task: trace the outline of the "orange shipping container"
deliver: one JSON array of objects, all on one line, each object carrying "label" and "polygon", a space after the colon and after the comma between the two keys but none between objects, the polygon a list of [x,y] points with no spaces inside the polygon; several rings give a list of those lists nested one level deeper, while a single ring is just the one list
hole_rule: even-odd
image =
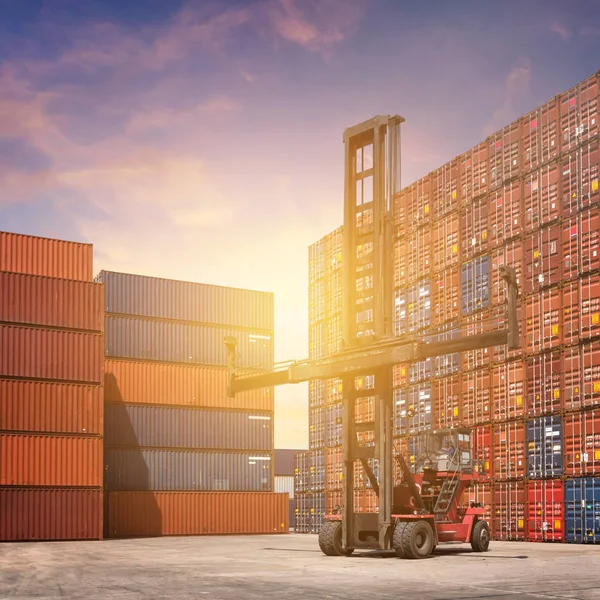
[{"label": "orange shipping container", "polygon": [[103,479],[102,448],[102,439],[98,437],[50,436],[44,435],[0,434],[0,485],[21,486],[100,487]]},{"label": "orange shipping container", "polygon": [[33,275],[37,275],[82,281],[92,281],[93,275],[93,245],[12,233],[0,232],[0,271],[7,271]]},{"label": "orange shipping container", "polygon": [[109,537],[132,537],[182,535],[250,534],[289,533],[289,511],[288,494],[280,493],[244,492],[109,492],[108,497],[107,533]]},{"label": "orange shipping container", "polygon": [[493,367],[493,383],[494,421],[502,421],[524,415],[525,409],[525,370],[522,360],[518,360]]},{"label": "orange shipping container", "polygon": [[238,394],[233,398],[227,397],[227,369],[215,367],[211,368],[188,365],[169,364],[109,359],[105,361],[105,401],[162,405],[214,407],[248,410],[260,410],[273,411],[273,398],[272,387]]}]

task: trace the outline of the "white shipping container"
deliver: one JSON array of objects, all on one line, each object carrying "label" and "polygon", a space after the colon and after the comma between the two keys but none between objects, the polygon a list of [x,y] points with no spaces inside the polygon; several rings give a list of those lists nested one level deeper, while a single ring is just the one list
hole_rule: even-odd
[{"label": "white shipping container", "polygon": [[274,476],[274,493],[288,493],[290,500],[294,499],[294,476]]}]

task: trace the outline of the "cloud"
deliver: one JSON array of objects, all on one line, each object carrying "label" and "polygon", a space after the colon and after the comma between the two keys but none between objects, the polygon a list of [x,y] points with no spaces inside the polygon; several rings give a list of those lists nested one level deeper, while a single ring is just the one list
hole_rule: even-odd
[{"label": "cloud", "polygon": [[572,31],[564,24],[557,21],[552,21],[548,26],[550,32],[555,34],[562,38],[565,41],[569,40],[573,35]]}]

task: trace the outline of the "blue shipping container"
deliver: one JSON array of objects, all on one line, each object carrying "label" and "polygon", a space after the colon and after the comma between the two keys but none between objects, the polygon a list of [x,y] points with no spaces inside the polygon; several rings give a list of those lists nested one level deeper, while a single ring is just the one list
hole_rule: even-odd
[{"label": "blue shipping container", "polygon": [[325,445],[328,447],[335,447],[342,444],[342,409],[343,411],[342,403],[326,406],[326,426]]},{"label": "blue shipping container", "polygon": [[565,484],[565,506],[566,538],[567,542],[576,543],[600,543],[600,478],[577,478],[571,480],[567,480]]},{"label": "blue shipping container", "polygon": [[105,422],[104,437],[106,446],[121,447],[136,447],[243,450],[273,451],[273,431],[272,414],[261,413],[151,406],[135,404],[111,404],[105,404]]},{"label": "blue shipping container", "polygon": [[467,315],[484,308],[488,306],[490,302],[490,289],[489,260],[489,256],[483,256],[465,263],[461,267],[460,279],[461,289],[461,314]]},{"label": "blue shipping container", "polygon": [[408,433],[415,433],[431,428],[433,423],[432,414],[432,387],[430,383],[423,383],[406,388],[394,389],[394,435],[404,435]]},{"label": "blue shipping container", "polygon": [[227,366],[227,353],[224,341],[225,336],[233,336],[238,340],[236,366],[240,368],[254,368],[273,369],[273,353],[272,336],[267,334],[216,327],[196,325],[176,322],[156,321],[131,317],[105,316],[105,356],[135,359],[220,366]]},{"label": "blue shipping container", "polygon": [[272,491],[271,455],[263,453],[233,452],[209,452],[143,449],[119,449],[105,448],[105,484],[110,491],[204,491],[221,490],[244,491]]},{"label": "blue shipping container", "polygon": [[101,271],[96,280],[105,284],[105,311],[109,313],[225,325],[230,326],[262,329],[272,331],[274,327],[274,295],[270,293],[189,282],[164,279],[124,273]]},{"label": "blue shipping container", "polygon": [[527,422],[526,436],[527,452],[527,476],[533,478],[555,477],[563,474],[563,448],[562,444],[563,430],[562,420],[560,416],[539,417]]}]

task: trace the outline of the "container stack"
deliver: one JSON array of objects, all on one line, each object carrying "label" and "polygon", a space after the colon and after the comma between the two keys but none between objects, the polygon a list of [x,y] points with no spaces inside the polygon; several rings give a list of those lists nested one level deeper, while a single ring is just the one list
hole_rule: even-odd
[{"label": "container stack", "polygon": [[[600,186],[599,106],[600,74],[595,74],[404,189],[394,199],[394,279],[395,327],[397,335],[413,334],[430,341],[493,330],[505,324],[505,287],[498,274],[501,264],[516,268],[521,293],[519,314],[523,349],[510,352],[504,347],[460,353],[395,368],[395,436],[411,462],[417,451],[422,430],[464,425],[472,427],[480,481],[466,492],[464,501],[476,500],[486,505],[495,538],[508,540],[598,542],[600,462]],[[311,305],[319,306],[318,294],[328,297],[316,278],[311,281]],[[324,431],[339,423],[339,412],[324,412]]]},{"label": "container stack", "polygon": [[295,493],[295,458],[297,454],[302,452],[301,450],[285,449],[274,449],[274,491],[277,493],[287,493],[289,498],[289,520],[290,528],[294,528],[296,506]]},{"label": "container stack", "polygon": [[0,541],[101,539],[103,515],[102,465],[103,443],[103,286],[92,281],[93,251],[92,245],[0,232],[0,507]]},{"label": "container stack", "polygon": [[288,506],[286,494],[273,494],[273,394],[271,389],[242,393],[233,398],[227,398],[227,359],[224,337],[233,335],[238,341],[237,367],[248,373],[273,368],[273,299],[272,294],[104,271],[97,277],[105,286],[105,414],[105,479],[108,501],[107,535],[184,535],[218,533],[257,533],[288,532]]}]

